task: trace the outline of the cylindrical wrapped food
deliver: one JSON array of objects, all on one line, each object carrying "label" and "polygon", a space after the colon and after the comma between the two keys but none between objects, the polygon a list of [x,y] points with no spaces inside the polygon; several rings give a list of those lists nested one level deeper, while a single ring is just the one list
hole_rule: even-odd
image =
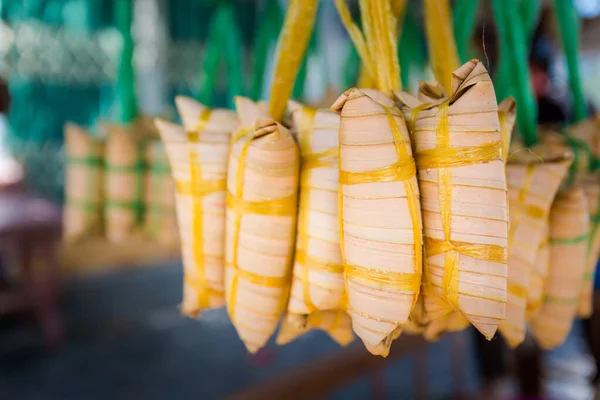
[{"label": "cylindrical wrapped food", "polygon": [[516,152],[511,158],[506,168],[510,209],[508,288],[508,300],[505,320],[500,323],[500,331],[510,347],[516,347],[524,340],[526,329],[526,309],[531,275],[535,269],[535,263],[539,247],[544,239],[549,210],[555,196],[571,162],[570,153],[552,150],[545,147],[539,147],[529,151]]},{"label": "cylindrical wrapped food", "polygon": [[483,64],[476,60],[471,60],[452,73],[452,95],[448,98],[440,85],[422,84],[418,95],[425,103],[405,93],[395,92],[401,108],[409,121],[414,139],[423,217],[425,253],[425,302],[426,312],[431,320],[458,309],[486,338],[491,339],[505,315],[508,235],[508,210],[504,161],[502,157],[502,141],[496,100],[492,82]]},{"label": "cylindrical wrapped food", "polygon": [[368,350],[374,354],[387,355],[392,341],[398,335],[406,322],[419,294],[422,270],[422,226],[415,166],[408,131],[403,117],[391,99],[380,91],[369,89],[350,89],[341,96],[332,107],[341,114],[340,131],[340,212],[342,253],[347,283],[348,311],[352,318],[354,331],[363,341]]},{"label": "cylindrical wrapped food", "polygon": [[339,239],[338,189],[339,185],[338,158],[338,143],[339,115],[329,110],[319,110],[304,106],[295,102],[289,102],[299,144],[301,161],[298,225],[293,278],[287,312],[293,320],[300,320],[293,314],[306,316],[317,310],[332,310],[340,308],[345,309],[344,299],[345,291],[343,269]]},{"label": "cylindrical wrapped food", "polygon": [[531,330],[534,337],[543,349],[550,349],[561,345],[569,333],[576,315],[587,263],[587,251],[589,228],[589,220],[587,200],[582,189],[577,186],[557,195],[550,212],[550,264],[549,273],[546,284],[545,297],[539,312],[531,322]]},{"label": "cylindrical wrapped food", "polygon": [[583,180],[581,186],[587,198],[590,223],[590,232],[588,244],[588,259],[580,301],[578,307],[578,317],[587,318],[593,313],[593,298],[595,273],[600,252],[600,218],[599,214],[600,208],[600,177],[596,174],[591,174]]},{"label": "cylindrical wrapped food", "polygon": [[299,157],[298,146],[287,129],[272,120],[260,119],[266,117],[250,99],[237,97],[236,106],[242,127],[232,138],[227,185],[226,272],[226,297],[228,313],[241,339],[252,354],[264,346],[275,330],[282,312],[286,306],[289,294],[296,227],[299,168]]},{"label": "cylindrical wrapped food", "polygon": [[175,202],[175,188],[163,142],[157,141],[151,141],[146,148],[145,156],[147,169],[145,180],[145,217],[144,226],[146,234],[158,243],[169,247],[177,245],[178,241],[178,232]]},{"label": "cylindrical wrapped food", "polygon": [[105,128],[107,132],[107,137],[105,155],[104,206],[105,227],[107,239],[112,242],[120,242],[128,238],[142,225],[144,213],[144,205],[145,143],[130,125],[107,124]]},{"label": "cylindrical wrapped food", "polygon": [[237,123],[234,113],[227,110],[210,110],[190,99],[177,98],[178,109],[186,126],[190,127],[188,132],[182,127],[160,120],[156,123],[165,147],[175,185],[175,196],[184,270],[182,313],[195,318],[204,309],[224,306],[224,268],[225,202],[227,167],[230,135]]},{"label": "cylindrical wrapped food", "polygon": [[66,241],[76,240],[86,235],[100,233],[102,228],[103,190],[104,141],[93,137],[82,128],[69,122],[64,128],[66,159],[65,197],[63,234]]}]

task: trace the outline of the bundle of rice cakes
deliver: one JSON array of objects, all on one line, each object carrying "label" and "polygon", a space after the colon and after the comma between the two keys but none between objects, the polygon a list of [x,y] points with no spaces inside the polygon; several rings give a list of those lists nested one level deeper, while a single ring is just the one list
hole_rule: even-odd
[{"label": "bundle of rice cakes", "polygon": [[[296,247],[290,297],[287,309],[287,314],[283,321],[277,343],[283,343],[298,335],[313,329],[322,329],[342,344],[347,344],[352,337],[349,317],[345,312],[345,288],[340,246],[338,203],[339,174],[338,169],[338,143],[339,115],[329,110],[314,109],[290,100],[289,105],[296,137],[299,143],[301,161],[299,206]],[[343,329],[349,330],[344,334]]]},{"label": "bundle of rice cakes", "polygon": [[424,241],[426,258],[424,266],[424,307],[429,320],[435,320],[458,309],[486,338],[491,339],[505,314],[508,234],[508,211],[505,169],[502,151],[503,146],[497,105],[491,80],[483,64],[476,60],[471,60],[452,73],[452,94],[448,96],[440,84],[421,84],[418,99],[404,92],[394,92],[400,108],[408,120],[414,142],[421,195],[421,208],[423,213]]}]

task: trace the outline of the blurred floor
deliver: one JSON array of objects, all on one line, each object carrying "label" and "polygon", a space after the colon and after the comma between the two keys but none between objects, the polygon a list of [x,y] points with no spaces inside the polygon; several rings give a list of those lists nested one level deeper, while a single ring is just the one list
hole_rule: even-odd
[{"label": "blurred floor", "polygon": [[[36,400],[55,399],[61,400],[128,399],[221,399],[248,386],[281,374],[290,369],[317,361],[320,355],[341,350],[323,333],[310,334],[284,347],[269,346],[273,359],[262,360],[261,366],[247,354],[222,310],[208,313],[200,322],[181,317],[177,308],[180,295],[181,269],[179,265],[106,273],[66,283],[63,302],[70,336],[63,348],[53,354],[41,347],[41,339],[34,326],[19,318],[0,320],[0,399]],[[454,383],[449,341],[443,340],[428,348],[428,370],[427,381],[431,399],[446,399]],[[415,367],[413,358],[409,357],[390,364],[381,377],[382,388],[387,398],[411,399],[416,397],[414,390]],[[364,399],[372,397],[373,389],[372,381],[365,378],[337,391],[330,397],[336,399]],[[468,367],[466,381],[457,383],[471,393],[477,384],[472,357],[472,348],[469,341],[466,357]]]}]

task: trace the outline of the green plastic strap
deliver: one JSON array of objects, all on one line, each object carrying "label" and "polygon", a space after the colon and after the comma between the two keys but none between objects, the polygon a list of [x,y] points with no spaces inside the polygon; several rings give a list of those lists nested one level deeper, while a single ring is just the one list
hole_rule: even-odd
[{"label": "green plastic strap", "polygon": [[589,236],[588,232],[585,234],[572,238],[558,239],[550,239],[549,242],[551,244],[565,245],[572,244],[577,244],[588,240]]},{"label": "green plastic strap", "polygon": [[144,205],[143,201],[136,200],[130,201],[126,201],[111,200],[103,202],[106,208],[112,208],[131,209],[135,211],[137,216],[142,214],[144,209]]},{"label": "green plastic strap", "polygon": [[171,173],[171,169],[167,163],[158,162],[154,162],[152,166],[150,171],[152,174],[163,175],[168,175]]},{"label": "green plastic strap", "polygon": [[218,9],[212,19],[209,29],[208,39],[205,45],[204,57],[200,73],[198,91],[195,97],[201,103],[208,106],[214,106],[215,86],[219,65],[221,49],[219,48],[222,41],[221,37],[224,23],[226,23],[226,17],[222,9]]},{"label": "green plastic strap", "polygon": [[568,305],[577,304],[579,301],[579,297],[567,298],[561,298],[550,296],[545,296],[544,299],[545,302],[551,303]]},{"label": "green plastic strap", "polygon": [[470,42],[475,28],[476,16],[478,10],[479,0],[457,0],[454,7],[453,14],[453,24],[455,41],[461,62],[468,62],[472,57],[473,53],[470,47]]},{"label": "green plastic strap", "polygon": [[101,207],[100,208],[101,204],[100,202],[94,202],[87,200],[85,200],[67,199],[66,204],[69,207],[77,208],[82,209],[86,211],[95,213],[99,212]]},{"label": "green plastic strap", "polygon": [[241,39],[241,35],[233,6],[229,3],[225,3],[219,9],[223,14],[223,18],[225,22],[220,25],[221,33],[222,49],[225,53],[227,80],[228,102],[230,107],[234,109],[234,97],[238,95],[244,95],[243,74],[242,66],[243,62],[242,56],[243,50]]},{"label": "green plastic strap", "polygon": [[524,38],[525,36],[522,19],[512,17],[519,14],[518,0],[492,0],[493,11],[495,15],[501,41],[501,51],[507,58],[507,68],[513,83],[511,87],[518,106],[517,121],[521,133],[527,146],[533,146],[537,141],[537,125],[538,111],[536,99],[533,91],[528,64],[528,54]]},{"label": "green plastic strap", "polygon": [[[498,31],[498,35],[500,39],[500,50],[499,65],[496,71],[494,79],[496,95],[499,102],[505,99],[515,92],[511,78],[511,74],[509,64],[509,57],[506,53],[506,50],[502,51],[506,42],[506,31],[503,25],[497,25]],[[520,2],[520,12],[523,22],[523,27],[526,39],[526,46],[529,46],[538,21],[541,8],[541,0],[528,0]]]},{"label": "green plastic strap", "polygon": [[74,156],[70,156],[66,159],[68,164],[77,165],[83,165],[93,167],[103,167],[104,163],[103,158],[99,157]]},{"label": "green plastic strap", "polygon": [[250,97],[257,101],[261,99],[264,86],[266,66],[268,59],[270,47],[272,43],[276,42],[283,23],[283,12],[277,0],[267,0],[257,21],[258,31],[255,36],[255,41],[253,55],[254,59],[252,75],[253,76]]},{"label": "green plastic strap", "polygon": [[427,61],[427,51],[424,43],[426,42],[421,28],[419,15],[419,2],[414,2],[410,1],[404,14],[404,20],[402,24],[402,29],[400,39],[398,42],[398,53],[401,70],[401,78],[403,90],[410,90],[411,86],[410,74],[412,69],[423,70]]},{"label": "green plastic strap", "polygon": [[586,119],[587,115],[587,109],[580,75],[580,71],[578,55],[579,47],[579,21],[577,13],[572,0],[555,0],[555,12],[558,22],[558,26],[569,73],[569,81],[573,97],[574,107],[574,122]]},{"label": "green plastic strap", "polygon": [[124,208],[134,210],[135,214],[136,223],[140,224],[143,220],[143,215],[145,207],[144,202],[144,174],[146,170],[146,165],[143,158],[145,144],[147,143],[143,142],[138,145],[136,159],[134,163],[130,165],[123,165],[105,164],[106,171],[119,173],[123,172],[134,173],[134,199],[130,201],[107,200],[104,204],[104,208]]},{"label": "green plastic strap", "polygon": [[538,22],[541,9],[541,0],[522,0],[520,3],[520,14],[522,16],[527,43],[528,45],[531,41],[534,33]]},{"label": "green plastic strap", "polygon": [[116,10],[116,26],[122,37],[122,47],[117,79],[117,94],[118,110],[117,121],[124,123],[128,123],[137,117],[137,105],[135,91],[135,74],[133,62],[134,47],[134,43],[132,35],[133,9],[133,0],[117,0],[115,4]]},{"label": "green plastic strap", "polygon": [[344,64],[345,68],[343,68],[342,79],[342,88],[345,90],[352,87],[356,84],[358,77],[360,69],[360,58],[353,44],[352,45],[351,41],[347,51],[347,56],[346,61]]}]

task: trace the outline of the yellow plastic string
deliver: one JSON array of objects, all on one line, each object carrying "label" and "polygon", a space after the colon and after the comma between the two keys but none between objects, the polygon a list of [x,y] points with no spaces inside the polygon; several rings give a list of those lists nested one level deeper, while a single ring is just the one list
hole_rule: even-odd
[{"label": "yellow plastic string", "polygon": [[[298,245],[296,256],[296,262],[300,264],[302,269],[301,277],[304,302],[310,312],[316,311],[316,307],[312,301],[310,293],[309,268],[308,257],[307,253],[308,249],[308,230],[310,211],[310,186],[308,185],[310,181],[311,171],[308,164],[302,161],[302,168],[301,172],[302,176],[301,185],[301,192],[306,193],[302,198],[303,203],[301,207],[298,235]],[[316,110],[308,107],[303,107],[301,111],[301,115],[298,135],[299,139],[301,159],[304,161],[304,157],[312,153],[311,144],[314,121],[316,114]],[[312,165],[319,161],[317,158],[313,158]]]},{"label": "yellow plastic string", "polygon": [[411,156],[409,159],[403,159],[391,165],[374,170],[365,172],[356,172],[340,171],[340,183],[350,185],[375,182],[405,181],[415,176],[416,170],[414,160]]},{"label": "yellow plastic string", "polygon": [[[205,129],[211,114],[211,110],[206,107],[200,115],[195,131],[188,133],[189,151],[190,173],[190,178],[189,193],[192,198],[192,234],[193,242],[192,247],[194,263],[195,277],[193,281],[195,283],[194,288],[198,297],[198,308],[204,308],[209,306],[209,294],[207,288],[204,267],[204,247],[203,240],[204,236],[203,231],[203,206],[204,196],[221,190],[225,190],[225,180],[211,180],[205,189],[205,183],[202,179],[202,172],[199,153],[195,150],[199,140],[199,132]],[[183,193],[182,186],[187,186],[180,183],[177,186],[180,193]]]},{"label": "yellow plastic string", "polygon": [[408,121],[410,133],[413,135],[416,129],[416,123],[418,116],[419,113],[423,110],[429,106],[430,105],[426,103],[422,103],[422,104],[412,109],[410,117],[410,120]]},{"label": "yellow plastic string", "polygon": [[[344,259],[346,285],[349,278],[360,280],[368,284],[378,283],[383,287],[406,291],[415,291],[415,303],[421,286],[422,249],[422,228],[419,213],[420,209],[416,186],[412,180],[416,173],[413,156],[409,155],[406,146],[406,142],[402,137],[402,133],[395,119],[395,114],[385,106],[384,110],[387,117],[399,161],[387,167],[359,173],[351,173],[340,169],[340,184],[350,185],[373,182],[390,181],[403,181],[412,222],[416,269],[415,273],[403,273],[384,271],[368,268],[363,268],[351,265]],[[340,217],[340,236],[343,255],[343,221]],[[342,190],[340,186],[339,207],[341,213],[342,207]],[[353,311],[363,315],[357,309]]]},{"label": "yellow plastic string", "polygon": [[503,159],[506,163],[508,156],[510,146],[511,134],[513,133],[509,130],[506,112],[500,111],[498,113],[502,143],[502,153]]},{"label": "yellow plastic string", "polygon": [[452,93],[452,74],[460,65],[453,33],[451,13],[448,0],[424,0],[425,25],[429,48],[430,58],[433,71],[437,81],[441,83],[448,93]]},{"label": "yellow plastic string", "polygon": [[306,270],[310,270],[323,272],[334,273],[342,273],[344,269],[343,265],[334,263],[324,260],[308,255],[305,251],[298,249],[295,256],[296,262],[301,263]]},{"label": "yellow plastic string", "polygon": [[[291,216],[295,214],[297,204],[295,195],[276,200],[256,201],[247,201],[242,198],[243,194],[246,159],[248,151],[254,139],[258,137],[251,128],[245,127],[234,135],[235,140],[246,140],[239,155],[235,181],[235,195],[228,191],[226,201],[227,207],[234,215],[232,262],[226,264],[227,268],[231,268],[234,272],[231,283],[231,289],[227,303],[228,312],[231,320],[235,323],[235,312],[239,278],[257,285],[272,288],[284,288],[289,282],[289,277],[265,277],[239,268],[238,263],[239,236],[242,216],[246,213],[275,216]],[[282,308],[287,301],[286,296],[282,296]]]},{"label": "yellow plastic string", "polygon": [[[452,175],[448,168],[492,161],[501,159],[501,142],[495,142],[480,146],[456,148],[450,148],[450,135],[448,117],[449,99],[438,106],[438,111],[436,125],[436,148],[420,152],[416,154],[420,169],[436,168],[438,173],[438,187],[441,219],[444,236],[444,241],[425,237],[427,257],[445,253],[444,272],[442,283],[443,296],[454,308],[459,308],[459,254],[485,261],[507,264],[507,251],[504,247],[492,245],[479,245],[452,241],[451,236]],[[413,117],[416,122],[417,112]]]},{"label": "yellow plastic string", "polygon": [[311,313],[317,310],[311,299],[310,291],[309,270],[336,273],[343,273],[343,266],[307,255],[309,238],[308,231],[310,212],[310,203],[311,177],[312,169],[322,167],[337,167],[338,147],[328,149],[317,153],[313,153],[311,144],[315,126],[316,110],[310,107],[302,107],[301,112],[298,134],[301,153],[302,168],[301,173],[301,186],[302,200],[298,233],[298,246],[296,250],[295,260],[301,267],[302,290],[305,304]]},{"label": "yellow plastic string", "polygon": [[345,0],[334,0],[343,23],[346,28],[369,75],[374,81],[378,89],[390,96],[392,91],[401,89],[400,70],[397,52],[397,22],[392,10],[389,0],[359,0],[364,31],[364,37],[352,19]]},{"label": "yellow plastic string", "polygon": [[492,160],[501,159],[502,143],[498,141],[475,147],[458,147],[436,148],[422,151],[418,153],[419,169],[440,168],[447,168],[456,167],[469,164],[488,162]]},{"label": "yellow plastic string", "polygon": [[509,281],[507,285],[507,291],[511,294],[520,298],[526,298],[528,294],[528,290],[524,286],[512,281]]},{"label": "yellow plastic string", "polygon": [[356,281],[360,281],[369,286],[376,284],[381,288],[410,292],[411,293],[416,292],[418,293],[421,282],[421,277],[419,274],[409,273],[401,273],[375,269],[371,268],[366,269],[362,267],[346,264],[345,267],[345,273],[349,279],[350,278]]},{"label": "yellow plastic string", "polygon": [[304,54],[309,42],[317,11],[318,0],[290,0],[283,27],[278,41],[274,75],[270,94],[269,113],[275,120],[280,121],[284,118],[287,105],[287,101],[291,95],[297,74],[303,59]]},{"label": "yellow plastic string", "polygon": [[359,88],[374,88],[377,86],[375,82],[371,77],[367,69],[364,65],[365,64],[361,64],[359,72],[358,81],[357,79],[356,86]]},{"label": "yellow plastic string", "polygon": [[472,258],[483,261],[488,261],[506,264],[508,259],[507,249],[504,247],[496,245],[490,245],[472,244],[464,242],[459,242],[455,241],[451,243],[433,238],[426,237],[425,242],[427,249],[427,255],[430,257],[453,250],[457,253],[463,254]]}]

